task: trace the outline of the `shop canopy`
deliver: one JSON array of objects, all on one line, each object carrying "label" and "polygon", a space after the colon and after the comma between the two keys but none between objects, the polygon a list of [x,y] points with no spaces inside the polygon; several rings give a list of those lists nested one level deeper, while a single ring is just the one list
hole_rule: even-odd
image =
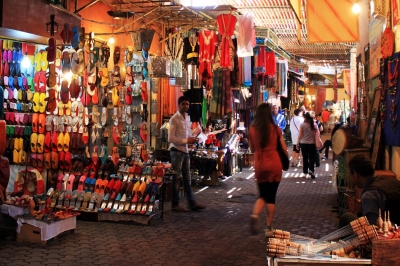
[{"label": "shop canopy", "polygon": [[352,5],[355,3],[351,0],[307,0],[306,5],[307,28],[308,36],[308,43],[324,43],[328,42],[332,43],[343,42],[358,42],[359,40],[358,16],[352,12]]}]

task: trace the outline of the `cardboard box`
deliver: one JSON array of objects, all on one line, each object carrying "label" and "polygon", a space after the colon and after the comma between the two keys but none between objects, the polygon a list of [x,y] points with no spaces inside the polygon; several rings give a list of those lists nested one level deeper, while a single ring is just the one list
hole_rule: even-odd
[{"label": "cardboard box", "polygon": [[21,226],[20,231],[17,235],[17,242],[26,242],[42,244],[46,244],[46,241],[42,241],[41,238],[41,228],[36,227],[25,223]]}]

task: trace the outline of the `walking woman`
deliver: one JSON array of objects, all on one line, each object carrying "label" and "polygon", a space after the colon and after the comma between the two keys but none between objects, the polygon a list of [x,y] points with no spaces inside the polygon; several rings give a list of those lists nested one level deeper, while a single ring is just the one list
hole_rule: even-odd
[{"label": "walking woman", "polygon": [[300,129],[298,138],[297,143],[297,148],[301,148],[303,159],[303,176],[310,175],[312,179],[315,179],[314,168],[316,149],[315,139],[315,135],[317,127],[312,116],[307,112],[304,116],[304,122],[300,125]]},{"label": "walking woman", "polygon": [[277,190],[282,177],[282,166],[277,149],[277,145],[279,140],[287,156],[287,148],[282,135],[282,130],[277,126],[276,126],[272,117],[272,112],[271,105],[267,103],[262,103],[257,107],[254,121],[249,130],[249,138],[250,148],[254,155],[255,165],[254,163],[255,175],[255,179],[257,183],[259,192],[259,196],[255,203],[251,217],[250,229],[252,234],[257,234],[259,229],[259,215],[262,211],[266,204],[267,220],[267,230],[272,230],[272,226],[275,210],[275,202]]}]

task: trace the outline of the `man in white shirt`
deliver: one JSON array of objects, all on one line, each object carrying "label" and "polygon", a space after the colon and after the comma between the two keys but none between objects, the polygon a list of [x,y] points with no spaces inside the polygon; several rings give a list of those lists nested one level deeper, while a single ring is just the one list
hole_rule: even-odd
[{"label": "man in white shirt", "polygon": [[196,203],[192,191],[190,183],[190,157],[188,151],[188,144],[193,144],[199,141],[197,138],[192,136],[191,123],[187,112],[189,108],[189,99],[182,95],[178,100],[178,111],[170,118],[170,127],[168,133],[168,140],[170,144],[170,150],[172,165],[177,174],[173,176],[172,183],[172,211],[183,212],[188,211],[179,205],[179,180],[183,181],[184,190],[190,207],[193,211],[198,211],[204,209],[205,207]]},{"label": "man in white shirt", "polygon": [[294,115],[290,121],[290,129],[293,147],[291,162],[291,166],[293,167],[297,166],[298,168],[300,165],[300,159],[299,161],[300,153],[300,149],[297,149],[296,145],[300,128],[300,125],[304,122],[304,118],[302,116],[302,109],[299,108],[294,111]]}]

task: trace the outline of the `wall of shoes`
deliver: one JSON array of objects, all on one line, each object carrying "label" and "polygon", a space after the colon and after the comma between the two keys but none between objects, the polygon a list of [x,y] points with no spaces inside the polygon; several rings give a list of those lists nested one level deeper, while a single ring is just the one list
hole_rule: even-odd
[{"label": "wall of shoes", "polygon": [[[88,211],[121,212],[125,211],[134,214],[152,215],[155,211],[153,207],[159,196],[159,189],[164,174],[163,165],[147,165],[148,158],[149,108],[159,108],[151,105],[148,94],[149,81],[144,81],[142,74],[144,64],[143,57],[117,46],[111,48],[98,43],[85,33],[85,28],[72,27],[68,34],[62,33],[64,44],[56,44],[54,39],[50,38],[47,46],[38,46],[7,40],[0,40],[1,58],[0,100],[4,107],[2,116],[6,121],[6,150],[5,155],[10,161],[12,173],[16,173],[27,168],[35,168],[43,177],[53,206],[74,208]],[[16,179],[11,173],[11,177],[7,191],[19,195],[27,194],[31,196],[36,192],[34,179],[31,192],[22,185],[19,191],[14,191],[14,182],[24,182]]]}]

